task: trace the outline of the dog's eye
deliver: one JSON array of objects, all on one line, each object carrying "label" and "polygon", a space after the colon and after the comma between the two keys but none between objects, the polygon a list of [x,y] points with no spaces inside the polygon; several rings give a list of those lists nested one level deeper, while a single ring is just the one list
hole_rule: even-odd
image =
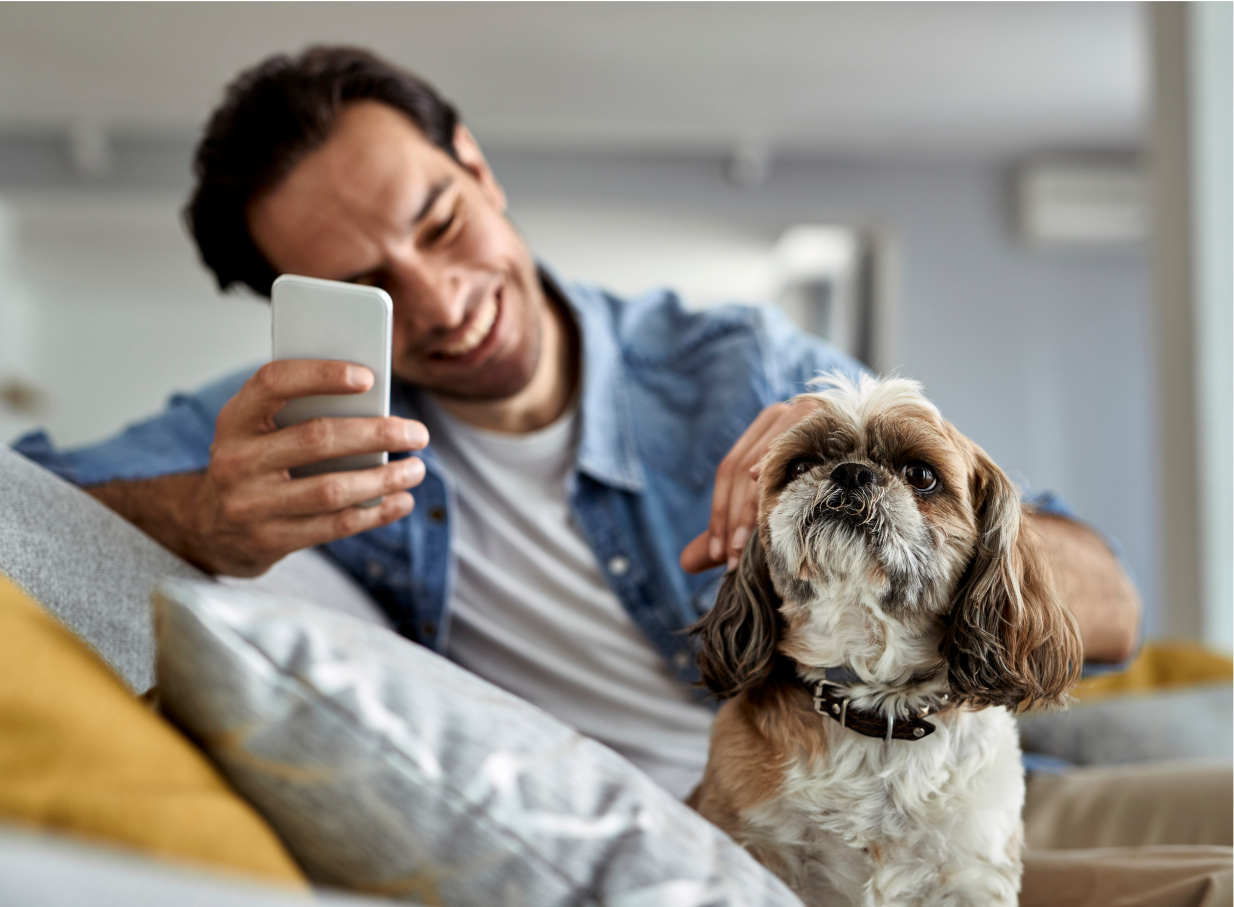
[{"label": "dog's eye", "polygon": [[932,491],[937,485],[937,480],[933,471],[928,465],[921,463],[909,463],[903,469],[903,474],[906,482],[914,488],[920,491]]},{"label": "dog's eye", "polygon": [[814,467],[818,465],[818,461],[807,458],[803,458],[792,461],[788,466],[786,472],[786,480],[790,481],[808,472]]}]

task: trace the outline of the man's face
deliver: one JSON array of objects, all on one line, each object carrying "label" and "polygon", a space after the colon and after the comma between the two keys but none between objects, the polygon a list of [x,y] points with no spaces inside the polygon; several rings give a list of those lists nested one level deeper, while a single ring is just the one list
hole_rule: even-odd
[{"label": "man's face", "polygon": [[327,143],[303,159],[280,184],[251,203],[247,221],[257,246],[277,272],[376,285],[388,291],[394,303],[392,369],[399,378],[445,395],[478,400],[502,400],[525,388],[540,357],[540,315],[546,305],[530,253],[504,215],[505,197],[469,133],[461,127],[455,141],[461,164],[430,143],[402,112],[375,102],[359,102],[343,110]]}]

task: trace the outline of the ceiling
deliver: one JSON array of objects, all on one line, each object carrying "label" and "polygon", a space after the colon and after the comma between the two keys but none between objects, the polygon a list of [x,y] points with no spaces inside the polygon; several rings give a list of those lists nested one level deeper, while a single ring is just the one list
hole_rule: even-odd
[{"label": "ceiling", "polygon": [[1145,117],[1147,81],[1143,7],[1126,2],[1012,3],[6,3],[0,4],[0,131],[10,134],[64,129],[74,121],[94,121],[116,135],[188,135],[197,129],[232,75],[271,52],[297,50],[312,41],[363,44],[426,75],[458,106],[483,143],[500,148],[691,152],[727,151],[744,142],[783,154],[876,153],[1002,154],[1045,149],[1121,149],[1138,147]]}]

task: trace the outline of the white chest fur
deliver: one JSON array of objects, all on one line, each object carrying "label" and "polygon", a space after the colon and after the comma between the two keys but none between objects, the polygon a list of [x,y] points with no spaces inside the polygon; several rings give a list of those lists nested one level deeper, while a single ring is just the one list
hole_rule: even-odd
[{"label": "white chest fur", "polygon": [[778,871],[809,905],[1015,905],[1021,873],[1023,774],[1014,722],[1005,708],[991,708],[976,712],[960,710],[936,718],[937,732],[920,741],[884,741],[834,727],[827,754],[810,762],[795,761],[788,767],[781,792],[773,799],[741,814],[743,844],[775,853],[782,864]]}]

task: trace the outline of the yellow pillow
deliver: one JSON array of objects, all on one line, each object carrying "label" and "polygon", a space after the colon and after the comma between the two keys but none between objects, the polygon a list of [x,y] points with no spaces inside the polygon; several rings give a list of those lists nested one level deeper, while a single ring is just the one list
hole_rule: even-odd
[{"label": "yellow pillow", "polygon": [[228,786],[214,767],[177,729],[141,704],[96,654],[0,573],[0,820],[95,839],[157,856],[304,886],[304,877],[266,822]]},{"label": "yellow pillow", "polygon": [[1140,693],[1213,683],[1228,683],[1234,680],[1234,663],[1228,657],[1187,641],[1148,642],[1136,659],[1120,672],[1101,675],[1081,681],[1074,691],[1075,698],[1087,703],[1113,695]]}]

